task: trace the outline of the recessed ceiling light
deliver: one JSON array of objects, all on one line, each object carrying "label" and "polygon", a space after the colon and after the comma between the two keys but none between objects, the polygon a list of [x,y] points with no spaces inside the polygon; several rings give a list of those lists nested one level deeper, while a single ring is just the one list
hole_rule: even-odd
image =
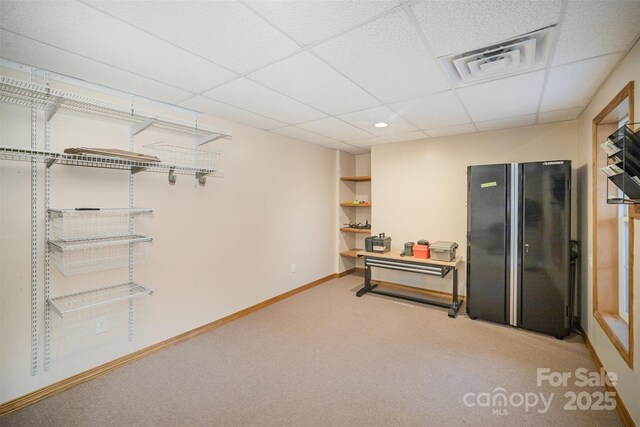
[{"label": "recessed ceiling light", "polygon": [[379,122],[374,125],[377,128],[383,128],[388,126],[388,124],[384,122]]}]

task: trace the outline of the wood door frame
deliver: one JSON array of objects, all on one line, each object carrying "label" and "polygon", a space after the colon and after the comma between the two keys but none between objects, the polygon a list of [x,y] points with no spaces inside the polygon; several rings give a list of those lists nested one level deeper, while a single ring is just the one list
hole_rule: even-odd
[{"label": "wood door frame", "polygon": [[634,81],[630,81],[592,121],[592,203],[593,249],[592,253],[593,265],[593,315],[596,320],[622,357],[630,368],[634,369],[634,305],[633,292],[634,282],[633,278],[634,258],[633,246],[634,242],[634,232],[633,221],[634,217],[640,218],[640,205],[629,205],[629,212],[630,220],[629,227],[629,308],[628,331],[628,350],[623,344],[607,319],[613,313],[605,313],[598,310],[598,265],[597,261],[598,237],[598,178],[601,165],[597,165],[597,156],[600,143],[597,137],[599,124],[623,102],[628,98],[628,110],[629,124],[634,123]]}]

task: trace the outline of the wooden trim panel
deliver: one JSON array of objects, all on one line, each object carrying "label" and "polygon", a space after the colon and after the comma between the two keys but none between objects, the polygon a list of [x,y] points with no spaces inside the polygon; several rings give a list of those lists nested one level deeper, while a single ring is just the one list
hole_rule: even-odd
[{"label": "wooden trim panel", "polygon": [[155,344],[83,372],[32,392],[7,402],[0,405],[0,416],[16,411],[58,393],[103,375],[120,367],[141,359],[159,351],[169,348],[194,337],[213,330],[230,322],[238,319],[323,283],[340,276],[338,273],[334,273],[289,291],[227,316],[179,335]]},{"label": "wooden trim panel", "polygon": [[[629,412],[619,394],[614,386],[606,385],[607,390],[615,393],[616,407],[626,427],[636,427],[636,426]],[[603,365],[588,337],[584,331],[582,331],[582,336],[584,340],[586,346],[590,352],[593,359],[598,369],[603,369],[606,373],[606,370]]]},{"label": "wooden trim panel", "polygon": [[[593,270],[593,313],[594,317],[623,359],[630,368],[634,369],[634,277],[633,273],[634,265],[634,227],[635,219],[640,219],[636,213],[638,206],[629,207],[629,317],[627,326],[615,320],[618,312],[618,290],[617,267],[618,263],[617,236],[617,224],[612,236],[611,226],[606,219],[600,218],[598,214],[606,211],[606,202],[598,191],[599,183],[603,179],[598,159],[600,140],[600,132],[606,125],[602,123],[624,100],[628,98],[628,111],[629,123],[634,123],[634,81],[630,81],[603,109],[592,121],[592,208],[593,248],[592,252]],[[599,259],[599,253],[605,258],[611,251],[599,249],[598,241],[615,249],[615,266],[614,271],[607,267],[611,259]],[[616,240],[612,245],[610,239]],[[603,286],[605,282],[610,286]]]},{"label": "wooden trim panel", "polygon": [[337,278],[338,276],[340,278],[345,276],[356,272],[356,268],[352,268],[347,270],[346,270],[337,274]]},{"label": "wooden trim panel", "polygon": [[[629,342],[629,350],[623,341],[618,336],[611,324],[610,325],[611,318],[616,317],[613,314],[603,313],[599,311],[595,311],[594,316],[598,323],[628,366],[633,368],[633,352]],[[628,333],[628,329],[624,332]]]}]

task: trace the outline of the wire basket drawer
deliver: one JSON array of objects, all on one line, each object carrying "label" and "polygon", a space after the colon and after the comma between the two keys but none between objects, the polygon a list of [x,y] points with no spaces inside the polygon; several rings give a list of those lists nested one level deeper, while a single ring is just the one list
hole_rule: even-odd
[{"label": "wire basket drawer", "polygon": [[195,148],[164,141],[154,143],[145,145],[147,153],[159,157],[162,164],[185,168],[191,168],[200,170],[217,171],[219,167],[219,163],[222,152],[219,150],[208,150],[200,148]]},{"label": "wire basket drawer", "polygon": [[148,231],[149,221],[154,210],[137,208],[130,209],[124,208],[106,209],[81,210],[75,209],[50,209],[48,212],[50,220],[52,233],[52,240],[70,241],[105,238],[110,237],[127,237],[131,234],[130,229],[130,220],[133,225],[133,235],[146,235]]},{"label": "wire basket drawer", "polygon": [[132,252],[132,259],[134,264],[144,263],[148,259],[151,237],[143,236],[129,236],[116,238],[106,238],[77,241],[50,241],[49,244],[51,257],[55,266],[66,276],[129,266],[130,245]]}]

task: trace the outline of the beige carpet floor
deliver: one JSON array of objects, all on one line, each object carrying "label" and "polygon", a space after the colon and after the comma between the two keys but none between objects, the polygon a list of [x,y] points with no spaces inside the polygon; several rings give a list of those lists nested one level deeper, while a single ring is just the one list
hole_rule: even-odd
[{"label": "beige carpet floor", "polygon": [[[361,277],[347,276],[326,283],[229,324],[1,418],[1,426],[385,426],[529,426],[614,426],[623,424],[616,411],[564,411],[566,391],[604,392],[604,387],[578,388],[570,380],[569,387],[536,386],[536,369],[547,367],[554,371],[572,372],[580,366],[594,372],[596,368],[580,336],[575,336],[565,341],[508,327],[468,319],[462,310],[457,320],[448,318],[445,309],[422,306],[373,295],[356,298],[355,291],[363,281]],[[491,407],[467,407],[464,402],[466,393],[491,393],[500,386],[507,393],[555,393],[548,413],[538,413],[542,403],[526,412],[524,407],[508,406],[504,415],[493,414]],[[477,401],[467,396],[467,402]]]}]

